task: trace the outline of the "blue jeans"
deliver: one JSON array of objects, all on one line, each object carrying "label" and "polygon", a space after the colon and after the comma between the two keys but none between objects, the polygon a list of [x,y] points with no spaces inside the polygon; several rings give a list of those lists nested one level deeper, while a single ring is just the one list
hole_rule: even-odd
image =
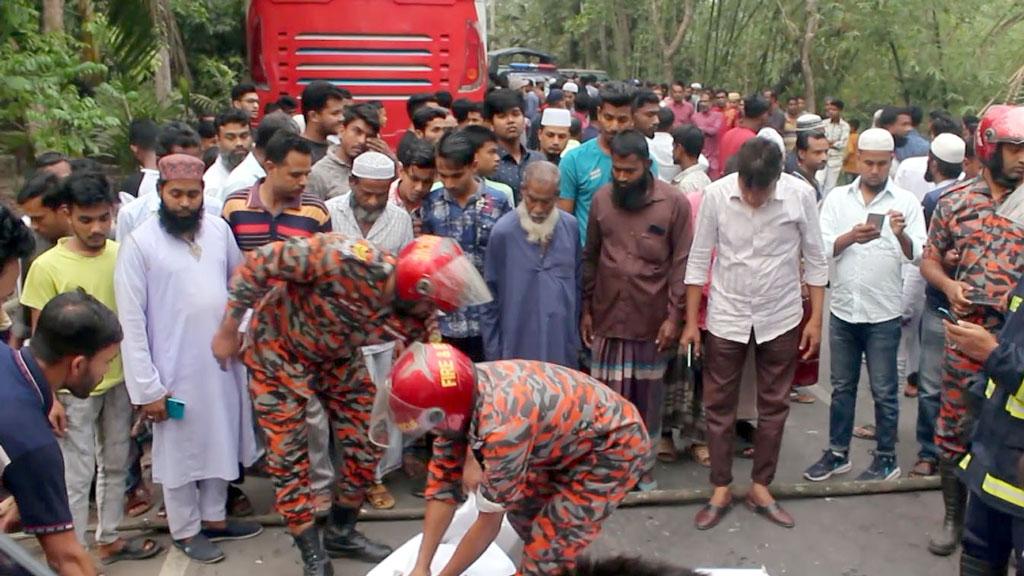
[{"label": "blue jeans", "polygon": [[940,408],[944,356],[945,352],[945,336],[941,316],[929,307],[924,312],[921,319],[919,381],[918,410],[916,435],[920,448],[918,455],[920,459],[929,460],[935,462],[939,461],[939,451],[935,443],[935,430]]},{"label": "blue jeans", "polygon": [[847,453],[851,440],[857,396],[857,388],[860,377],[862,356],[866,355],[869,378],[875,409],[875,422],[877,430],[877,455],[894,455],[899,411],[898,396],[897,357],[901,333],[900,318],[874,324],[857,324],[849,323],[830,315],[831,381],[833,387],[830,412],[830,448],[834,451]]}]

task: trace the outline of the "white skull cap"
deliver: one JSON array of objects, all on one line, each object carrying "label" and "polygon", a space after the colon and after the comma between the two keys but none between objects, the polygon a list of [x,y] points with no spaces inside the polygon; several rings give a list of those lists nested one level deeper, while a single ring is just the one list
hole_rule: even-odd
[{"label": "white skull cap", "polygon": [[541,121],[541,126],[560,127],[571,127],[571,114],[568,109],[558,108],[548,108],[544,110]]},{"label": "white skull cap", "polygon": [[361,154],[354,160],[351,173],[355,177],[379,180],[392,180],[395,176],[395,162],[389,157],[382,153],[374,151],[369,151]]},{"label": "white skull cap", "polygon": [[872,128],[863,132],[858,139],[858,149],[861,151],[870,151],[893,152],[895,147],[893,138],[890,132],[884,129],[878,128]]},{"label": "white skull cap", "polygon": [[937,136],[931,143],[930,150],[933,156],[945,162],[952,164],[960,164],[964,162],[966,145],[964,140],[955,134],[949,133],[944,133]]}]

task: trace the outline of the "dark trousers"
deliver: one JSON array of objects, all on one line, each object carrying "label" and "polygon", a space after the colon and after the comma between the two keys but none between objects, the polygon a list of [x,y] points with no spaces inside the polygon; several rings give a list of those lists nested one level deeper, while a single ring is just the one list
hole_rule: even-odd
[{"label": "dark trousers", "polygon": [[468,356],[473,362],[477,363],[486,361],[484,351],[483,341],[481,336],[474,336],[476,337],[456,338],[443,337],[443,342],[453,346]]},{"label": "dark trousers", "polygon": [[974,558],[984,560],[997,569],[1006,567],[1011,553],[1017,558],[1017,576],[1024,576],[1024,561],[1021,556],[1024,551],[1024,518],[1006,514],[990,506],[971,491],[966,514],[962,541],[963,553]]},{"label": "dark trousers", "polygon": [[[797,365],[800,330],[796,327],[770,341],[755,345],[755,358],[757,381],[757,428],[754,445],[753,482],[768,486],[774,478],[786,419],[789,411],[789,394]],[[729,486],[732,482],[732,464],[735,436],[735,426],[743,368],[749,344],[726,340],[709,333],[704,358],[704,384],[703,395],[707,426],[708,443],[711,460],[711,483],[715,486]]]}]

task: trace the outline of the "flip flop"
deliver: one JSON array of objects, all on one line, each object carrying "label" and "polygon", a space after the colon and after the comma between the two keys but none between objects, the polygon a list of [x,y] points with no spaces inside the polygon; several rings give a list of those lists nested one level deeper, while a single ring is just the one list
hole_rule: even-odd
[{"label": "flip flop", "polygon": [[101,564],[108,565],[127,560],[132,561],[147,560],[163,552],[164,548],[154,540],[149,538],[135,538],[126,540],[124,546],[118,551],[109,555],[100,558]]},{"label": "flip flop", "polygon": [[663,437],[658,441],[656,454],[657,460],[663,463],[672,463],[678,461],[679,455],[671,438]]},{"label": "flip flop", "polygon": [[144,515],[152,509],[153,505],[151,494],[147,488],[140,486],[130,494],[126,503],[126,514],[130,517],[134,518]]},{"label": "flip flop", "polygon": [[396,503],[395,499],[386,486],[382,484],[374,484],[366,493],[366,499],[374,509],[381,510],[391,509],[395,507]]},{"label": "flip flop", "polygon": [[229,485],[228,492],[228,498],[227,505],[228,515],[237,518],[250,516],[254,514],[254,508],[249,498],[241,489],[233,485]]},{"label": "flip flop", "polygon": [[693,461],[704,467],[710,467],[710,455],[708,446],[701,444],[692,444],[689,449],[689,454]]},{"label": "flip flop", "polygon": [[872,423],[867,425],[855,427],[852,434],[856,438],[864,440],[876,440],[876,427]]}]

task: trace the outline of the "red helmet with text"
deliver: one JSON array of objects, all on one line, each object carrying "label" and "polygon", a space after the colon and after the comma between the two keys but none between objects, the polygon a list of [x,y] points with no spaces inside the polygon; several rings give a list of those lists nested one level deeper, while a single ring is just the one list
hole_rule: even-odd
[{"label": "red helmet with text", "polygon": [[999,143],[1024,144],[1024,106],[995,105],[988,108],[979,123],[975,137],[975,152],[980,162],[987,163],[993,156]]},{"label": "red helmet with text", "polygon": [[369,437],[375,444],[386,447],[399,441],[417,438],[435,429],[439,434],[458,434],[465,430],[473,411],[476,385],[476,370],[472,360],[451,345],[439,343],[413,343],[398,359],[392,368],[389,381],[378,388],[370,425]]},{"label": "red helmet with text", "polygon": [[484,280],[473,264],[453,239],[436,236],[426,235],[415,239],[399,253],[396,268],[396,291],[400,299],[411,302],[430,299],[443,311],[450,312],[466,306],[478,305],[490,302],[492,298]]}]

